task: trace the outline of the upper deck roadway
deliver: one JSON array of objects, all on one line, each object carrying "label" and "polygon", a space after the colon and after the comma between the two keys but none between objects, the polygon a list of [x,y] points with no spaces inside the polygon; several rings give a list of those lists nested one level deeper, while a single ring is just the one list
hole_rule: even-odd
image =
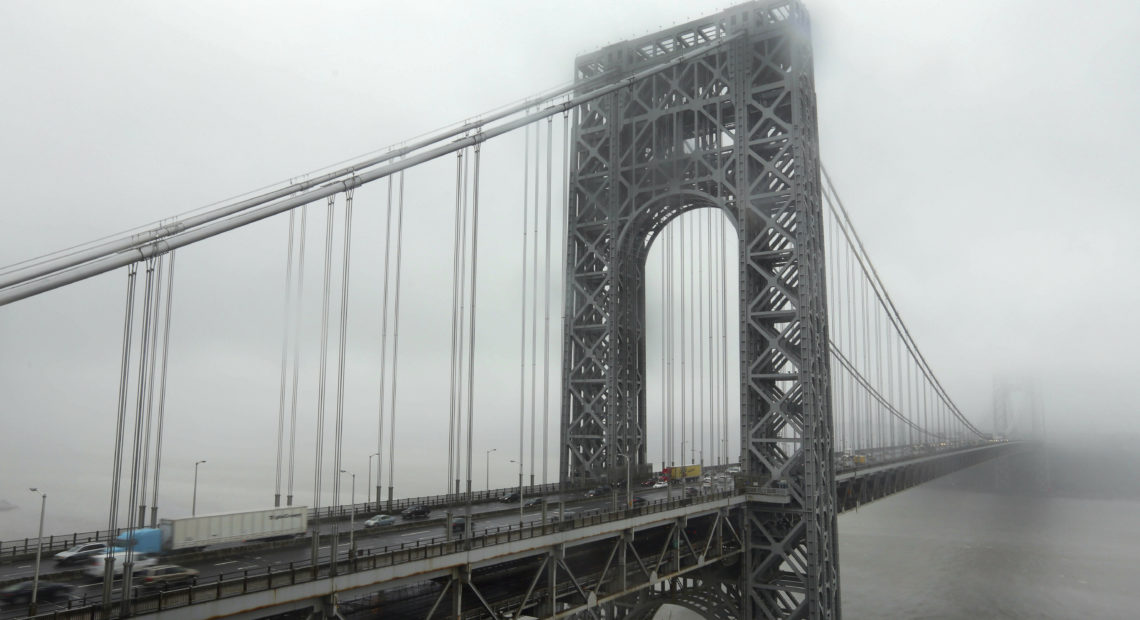
[{"label": "upper deck roadway", "polygon": [[[201,572],[194,586],[161,593],[135,592],[134,614],[189,618],[241,615],[256,617],[317,606],[337,595],[342,602],[358,598],[365,607],[382,603],[389,612],[405,607],[422,617],[436,604],[440,615],[449,609],[441,594],[456,569],[467,570],[470,585],[477,583],[480,574],[514,570],[537,582],[536,565],[555,548],[566,550],[561,570],[572,578],[548,593],[533,585],[495,586],[498,580],[482,583],[483,601],[468,595],[462,603],[464,610],[496,608],[543,603],[580,601],[582,608],[599,603],[596,591],[592,599],[588,583],[600,583],[605,551],[627,532],[644,577],[626,585],[629,589],[652,588],[667,578],[720,561],[729,563],[740,548],[740,531],[729,517],[734,508],[752,500],[778,504],[791,501],[778,487],[752,488],[742,476],[698,487],[702,495],[685,497],[679,489],[634,489],[632,495],[646,499],[646,506],[626,510],[624,489],[601,498],[585,499],[580,491],[546,494],[547,502],[569,513],[559,522],[557,508],[544,513],[538,506],[521,512],[516,504],[486,503],[471,506],[476,530],[470,541],[446,535],[445,509],[436,509],[428,520],[402,522],[382,529],[366,529],[358,518],[354,534],[358,557],[355,567],[348,563],[349,523],[339,522],[338,575],[330,574],[329,522],[321,524],[322,544],[315,576],[311,560],[311,539],[244,545],[167,556],[163,561],[191,567]],[[837,476],[837,500],[842,511],[1019,448],[1022,444],[1002,442],[972,445],[917,454],[901,454],[863,466],[842,468]],[[59,617],[92,617],[101,606],[101,584],[74,569],[57,570],[46,553],[40,578],[47,581],[71,581],[77,584],[70,600],[61,603],[41,602],[38,614]],[[0,566],[0,583],[19,581],[31,577],[31,560]],[[660,548],[660,541],[683,531],[690,557]],[[27,608],[11,606],[0,614],[3,619],[25,617]],[[464,514],[465,506],[453,506],[452,514]]]}]

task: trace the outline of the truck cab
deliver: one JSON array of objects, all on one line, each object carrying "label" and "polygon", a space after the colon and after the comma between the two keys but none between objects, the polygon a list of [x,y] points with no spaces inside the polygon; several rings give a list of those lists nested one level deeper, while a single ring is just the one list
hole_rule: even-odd
[{"label": "truck cab", "polygon": [[163,551],[162,536],[161,530],[156,528],[141,528],[119,534],[113,541],[113,546],[118,550],[125,550],[132,549],[136,553],[156,554]]}]

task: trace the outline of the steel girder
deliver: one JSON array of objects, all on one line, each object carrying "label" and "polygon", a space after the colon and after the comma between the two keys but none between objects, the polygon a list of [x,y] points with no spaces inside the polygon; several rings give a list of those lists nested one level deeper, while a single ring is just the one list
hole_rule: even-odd
[{"label": "steel girder", "polygon": [[644,264],[650,243],[673,217],[696,208],[720,208],[734,224],[739,240],[742,461],[747,474],[786,487],[792,503],[775,509],[761,502],[749,509],[746,530],[749,548],[741,581],[743,617],[839,617],[836,523],[818,145],[808,12],[796,1],[746,3],[716,15],[640,39],[611,46],[576,60],[579,81],[609,74],[616,80],[708,41],[730,39],[728,43],[576,109],[569,196],[564,381],[560,474],[569,482],[623,477],[627,460],[636,469],[645,465],[645,403]]}]

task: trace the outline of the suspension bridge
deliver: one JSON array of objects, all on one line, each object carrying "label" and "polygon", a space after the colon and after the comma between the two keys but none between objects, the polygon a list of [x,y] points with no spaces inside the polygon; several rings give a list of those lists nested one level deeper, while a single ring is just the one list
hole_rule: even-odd
[{"label": "suspension bridge", "polygon": [[[156,525],[159,513],[169,361],[179,355],[169,339],[180,313],[175,255],[187,246],[287,216],[278,390],[257,396],[275,403],[272,505],[306,507],[312,527],[308,539],[213,549],[172,557],[182,563],[243,557],[252,549],[273,561],[251,570],[205,569],[196,582],[158,591],[141,589],[132,576],[133,553],[119,581],[108,558],[100,590],[28,611],[58,617],[265,617],[378,615],[388,617],[650,617],[668,602],[712,618],[838,618],[841,610],[836,517],[842,511],[1027,446],[985,433],[957,406],[923,355],[875,268],[819,156],[809,17],[801,3],[760,1],[580,56],[570,83],[382,151],[143,228],[7,267],[0,274],[0,306],[113,272],[125,275],[118,401],[106,407],[115,414],[107,533]],[[346,404],[346,373],[350,371],[350,293],[362,285],[352,259],[360,241],[353,212],[381,213],[376,305],[365,311],[378,317],[375,410],[365,416]],[[402,304],[419,289],[431,288],[450,300],[435,329],[444,348],[430,384],[440,387],[436,407],[398,407],[402,355],[430,345],[401,337]],[[483,425],[493,425],[501,445],[516,440],[518,506],[497,504],[477,473],[491,453],[473,439]],[[425,250],[405,243],[405,221],[421,217],[435,223],[437,253],[449,253],[451,269],[409,281],[408,263]],[[477,393],[505,389],[477,378],[509,346],[519,352],[509,371],[519,383],[512,414],[479,410]],[[517,319],[480,310],[499,306],[500,273],[480,264],[519,237]],[[366,434],[377,438],[368,457],[368,502],[344,501],[350,454],[344,439]],[[355,518],[415,505],[436,510],[427,524],[365,533]],[[437,480],[396,491],[394,476],[427,452]],[[521,230],[487,229],[487,212],[497,208],[521,214]],[[438,429],[432,444],[408,446],[400,435],[419,423]],[[296,445],[306,415],[312,420],[311,456]],[[301,462],[313,463],[311,494],[297,486]],[[28,557],[25,543],[0,543],[0,556]],[[81,539],[75,532],[43,541],[56,548]],[[1000,431],[1016,427],[1007,408],[1000,408]],[[637,491],[668,468],[670,482]],[[493,325],[495,344],[476,338]]]}]

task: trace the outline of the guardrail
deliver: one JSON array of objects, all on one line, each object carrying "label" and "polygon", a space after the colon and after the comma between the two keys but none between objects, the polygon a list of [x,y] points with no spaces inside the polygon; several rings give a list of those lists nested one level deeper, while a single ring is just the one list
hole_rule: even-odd
[{"label": "guardrail", "polygon": [[[575,513],[573,519],[562,522],[534,522],[482,529],[469,538],[440,536],[363,550],[353,559],[348,552],[338,553],[335,559],[336,573],[347,573],[396,565],[575,529],[722,499],[734,495],[733,491],[719,491],[691,497],[655,500],[640,507],[611,510],[593,509]],[[310,559],[290,563],[287,568],[247,570],[222,573],[208,580],[198,580],[184,587],[168,588],[155,592],[135,587],[131,594],[133,614],[142,614],[322,579],[330,576],[334,561],[330,560],[313,565]],[[102,606],[96,601],[89,602],[85,592],[83,598],[69,600],[50,609],[50,603],[39,604],[44,611],[34,618],[56,618],[62,620],[100,617]]]}]

